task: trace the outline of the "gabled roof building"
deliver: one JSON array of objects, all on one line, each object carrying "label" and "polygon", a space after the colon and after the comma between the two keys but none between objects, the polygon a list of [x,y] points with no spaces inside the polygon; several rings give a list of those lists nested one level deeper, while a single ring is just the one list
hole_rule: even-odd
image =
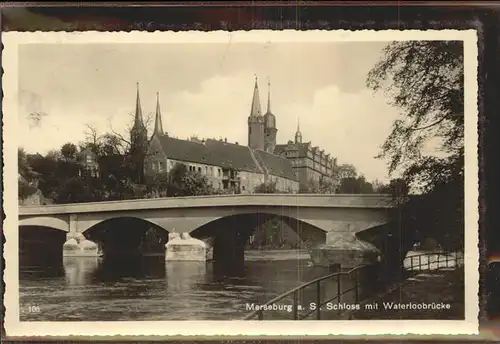
[{"label": "gabled roof building", "polygon": [[[144,165],[144,175],[149,176],[159,173],[167,173],[178,163],[183,164],[191,171],[197,172],[205,176],[214,188],[236,193],[253,193],[256,187],[263,183],[275,183],[278,190],[284,192],[298,192],[301,184],[311,179],[318,180],[323,176],[331,176],[335,163],[333,159],[318,148],[311,147],[311,143],[302,143],[302,135],[298,127],[295,137],[295,142],[291,141],[283,145],[276,144],[277,134],[276,117],[271,111],[270,83],[269,88],[266,113],[262,115],[257,78],[256,77],[250,111],[247,121],[248,129],[248,146],[228,142],[224,140],[209,139],[205,140],[194,139],[186,140],[171,137],[163,128],[159,94],[157,94],[157,100],[154,131],[148,143],[148,147]],[[143,113],[140,108],[139,95],[137,95],[136,114]],[[136,139],[143,135],[144,131],[140,130],[142,135],[135,134]]]}]

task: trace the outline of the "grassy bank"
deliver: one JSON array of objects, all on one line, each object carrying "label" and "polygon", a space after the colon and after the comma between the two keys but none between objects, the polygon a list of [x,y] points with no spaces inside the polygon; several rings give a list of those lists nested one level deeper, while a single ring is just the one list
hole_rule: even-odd
[{"label": "grassy bank", "polygon": [[[422,272],[410,278],[398,286],[394,287],[384,294],[365,302],[361,305],[361,310],[353,314],[353,319],[363,320],[368,319],[378,320],[403,319],[432,319],[441,320],[464,319],[464,269],[460,268],[452,271],[438,271]],[[427,309],[423,309],[423,304],[427,305]],[[438,304],[441,309],[436,309]]]}]

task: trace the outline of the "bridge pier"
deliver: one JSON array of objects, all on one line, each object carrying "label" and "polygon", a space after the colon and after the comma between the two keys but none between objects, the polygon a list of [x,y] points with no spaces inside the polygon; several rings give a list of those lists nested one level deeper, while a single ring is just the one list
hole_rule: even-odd
[{"label": "bridge pier", "polygon": [[207,243],[201,240],[193,238],[187,233],[169,233],[169,240],[165,246],[165,261],[207,261]]},{"label": "bridge pier", "polygon": [[78,219],[76,214],[72,214],[69,218],[69,232],[67,235],[67,241],[63,245],[63,257],[98,257],[100,253],[97,244],[85,238],[84,235],[78,232]]},{"label": "bridge pier", "polygon": [[81,234],[68,233],[67,237],[67,241],[63,245],[63,257],[98,257],[100,254],[99,249],[97,244],[87,239]]},{"label": "bridge pier", "polygon": [[[19,208],[19,226],[48,227],[68,233],[67,240],[64,244],[63,256],[79,256],[100,255],[99,249],[96,244],[84,238],[80,233],[103,245],[107,254],[112,250],[136,253],[136,244],[140,239],[141,230],[117,232],[119,226],[111,227],[104,223],[122,218],[121,227],[126,228],[130,225],[131,221],[139,227],[139,221],[146,221],[164,229],[181,228],[183,232],[193,232],[200,228],[199,237],[213,236],[217,244],[212,244],[188,236],[173,238],[166,246],[166,260],[189,260],[206,261],[212,253],[215,260],[232,262],[243,261],[243,242],[247,237],[247,227],[279,215],[303,233],[302,228],[306,223],[317,230],[328,232],[326,241],[321,231],[321,241],[325,240],[324,244],[311,249],[312,260],[318,265],[340,264],[347,267],[377,260],[379,253],[375,247],[354,234],[388,223],[390,209],[394,207],[389,195],[307,195],[303,194],[299,197],[291,194],[250,194],[246,195],[227,195],[184,197],[75,204],[69,206],[64,204],[45,206],[23,206]],[[227,238],[226,228],[231,232],[238,232],[241,238]],[[316,234],[304,239],[307,243],[316,242]],[[221,241],[217,236],[224,237]]]},{"label": "bridge pier", "polygon": [[313,247],[310,251],[311,258],[314,265],[328,267],[339,264],[341,268],[353,268],[360,265],[369,264],[373,264],[379,261],[380,257],[380,252],[373,244],[359,239],[354,232],[345,232],[331,231],[326,234],[326,243]]}]

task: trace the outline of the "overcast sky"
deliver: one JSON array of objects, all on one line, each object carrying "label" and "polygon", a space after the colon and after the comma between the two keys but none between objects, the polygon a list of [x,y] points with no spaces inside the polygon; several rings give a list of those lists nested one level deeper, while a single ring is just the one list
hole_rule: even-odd
[{"label": "overcast sky", "polygon": [[[164,44],[31,44],[21,46],[19,52],[19,118],[21,122],[20,145],[30,152],[45,153],[67,142],[77,143],[85,139],[85,124],[92,124],[102,133],[110,130],[110,122],[115,130],[123,132],[130,123],[130,114],[135,108],[136,83],[139,82],[143,114],[154,113],[156,104],[156,92],[160,93],[164,129],[172,136],[183,138],[194,135],[203,138],[226,138],[247,145],[247,124],[254,84],[254,75],[258,76],[261,101],[264,113],[267,101],[267,79],[271,81],[271,106],[277,120],[279,144],[293,139],[299,117],[304,141],[310,141],[338,158],[338,163],[351,163],[370,180],[376,179],[387,180],[386,162],[374,158],[399,111],[389,106],[382,94],[375,94],[365,86],[366,74],[381,57],[381,50],[388,42],[352,43],[321,43],[302,43]],[[27,121],[30,112],[42,112],[47,114],[38,127]]]}]

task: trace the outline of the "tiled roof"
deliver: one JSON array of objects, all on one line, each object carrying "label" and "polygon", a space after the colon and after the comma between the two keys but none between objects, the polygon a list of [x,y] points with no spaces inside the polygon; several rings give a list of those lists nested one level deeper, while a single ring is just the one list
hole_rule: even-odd
[{"label": "tiled roof", "polygon": [[280,155],[285,152],[285,148],[288,146],[285,144],[277,144],[275,147],[274,152],[275,154]]},{"label": "tiled roof", "polygon": [[164,135],[159,137],[159,141],[166,156],[171,159],[182,161],[198,163],[230,168],[252,172],[262,172],[252,157],[248,147],[239,145],[210,139],[203,143],[178,139]]},{"label": "tiled roof", "polygon": [[[257,173],[262,173],[266,171],[273,175],[296,180],[291,163],[285,158],[272,154],[261,151],[253,151],[254,158],[249,147],[212,139],[208,139],[203,143],[193,141],[177,139],[164,135],[158,137],[164,153],[169,158],[174,160],[204,164]],[[259,166],[259,162],[266,166]]]},{"label": "tiled roof", "polygon": [[261,169],[252,157],[252,155],[249,147],[236,144],[223,142],[211,139],[210,139],[205,142],[205,147],[211,152],[213,164],[219,166],[224,167],[228,166],[238,170],[263,173]]},{"label": "tiled roof", "polygon": [[[299,156],[306,156],[307,152],[307,148],[310,143],[308,142],[304,142],[306,143],[292,143],[291,145],[295,151],[297,148],[299,152]],[[289,145],[287,144],[279,144],[275,146],[274,154],[280,155],[289,149],[287,149]]]},{"label": "tiled roof", "polygon": [[265,166],[268,173],[272,175],[294,180],[297,179],[294,173],[292,164],[288,159],[272,154],[260,150],[256,150],[254,155],[258,156]]}]

